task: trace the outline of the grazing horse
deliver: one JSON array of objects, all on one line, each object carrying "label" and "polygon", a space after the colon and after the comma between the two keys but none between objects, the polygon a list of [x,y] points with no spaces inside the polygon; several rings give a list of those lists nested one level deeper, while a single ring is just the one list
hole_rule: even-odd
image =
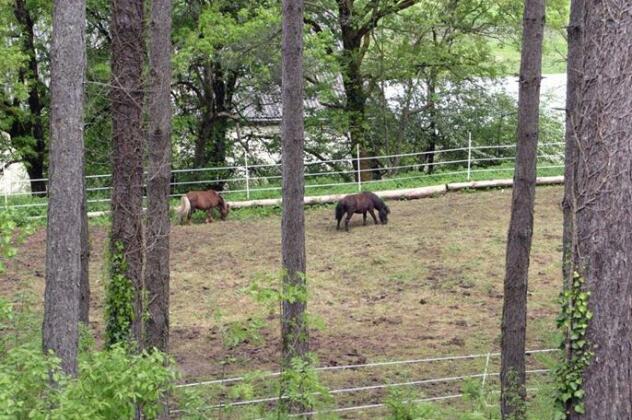
[{"label": "grazing horse", "polygon": [[335,209],[335,216],[337,220],[337,230],[340,230],[340,223],[344,214],[346,213],[345,224],[345,230],[349,232],[349,221],[354,213],[363,213],[363,224],[366,225],[367,216],[367,212],[370,213],[375,223],[379,224],[374,211],[377,208],[380,220],[382,224],[387,224],[390,211],[389,207],[375,194],[371,192],[363,192],[358,194],[348,195],[339,201]]},{"label": "grazing horse", "polygon": [[209,190],[203,191],[191,191],[181,197],[181,205],[177,210],[181,223],[185,222],[189,223],[192,215],[193,211],[198,210],[206,211],[208,216],[205,221],[207,223],[211,223],[213,220],[211,216],[213,207],[219,207],[220,213],[220,218],[224,221],[229,212],[230,207],[224,200],[220,194],[210,188]]}]

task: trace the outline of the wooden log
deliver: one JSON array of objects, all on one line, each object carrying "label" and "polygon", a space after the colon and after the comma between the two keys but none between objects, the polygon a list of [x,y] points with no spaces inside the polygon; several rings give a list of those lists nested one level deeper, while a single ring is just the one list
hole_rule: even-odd
[{"label": "wooden log", "polygon": [[[513,179],[501,179],[497,180],[472,181],[468,182],[452,183],[447,184],[447,191],[456,191],[466,189],[481,189],[503,187],[511,187],[513,184]],[[552,176],[548,177],[539,177],[535,180],[537,185],[554,185],[563,184],[564,180],[564,176]]]},{"label": "wooden log", "polygon": [[[435,196],[452,191],[457,191],[465,189],[480,189],[504,187],[511,187],[513,183],[513,179],[501,179],[497,180],[476,181],[444,184],[432,186],[408,189],[381,191],[375,191],[376,194],[385,200],[409,200]],[[283,201],[278,197],[277,199],[266,199],[228,202],[233,209],[260,206],[275,206],[280,207]],[[335,203],[352,192],[348,194],[340,194],[306,197],[304,199],[305,205],[324,204]],[[564,176],[552,176],[550,177],[539,177],[536,181],[537,185],[554,185],[563,184]],[[87,217],[96,217],[110,214],[110,211],[100,211],[98,212],[89,212]]]}]

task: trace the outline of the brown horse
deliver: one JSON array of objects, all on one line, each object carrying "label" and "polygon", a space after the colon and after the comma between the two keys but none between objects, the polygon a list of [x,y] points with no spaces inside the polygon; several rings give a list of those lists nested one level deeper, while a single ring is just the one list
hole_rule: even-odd
[{"label": "brown horse", "polygon": [[346,213],[345,224],[345,230],[349,232],[349,221],[354,213],[363,213],[363,224],[366,225],[367,216],[367,212],[371,214],[375,224],[379,224],[374,211],[377,208],[380,220],[382,224],[387,224],[390,211],[382,199],[372,192],[363,192],[356,194],[347,196],[340,200],[337,205],[335,211],[335,216],[337,220],[337,230],[340,230],[340,223],[344,214]]},{"label": "brown horse", "polygon": [[206,211],[208,216],[204,222],[209,223],[213,222],[212,215],[212,209],[218,207],[220,211],[220,218],[224,221],[229,212],[230,207],[224,200],[220,194],[213,190],[210,189],[205,191],[191,191],[181,197],[181,205],[177,210],[181,223],[185,222],[189,223],[192,215],[193,211],[198,210]]}]

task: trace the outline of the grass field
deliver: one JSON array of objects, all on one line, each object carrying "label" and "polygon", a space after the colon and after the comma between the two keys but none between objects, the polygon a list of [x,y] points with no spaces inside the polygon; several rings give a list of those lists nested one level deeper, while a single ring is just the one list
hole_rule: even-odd
[{"label": "grass field", "polygon": [[[361,225],[361,218],[353,218],[350,233],[336,232],[332,206],[313,207],[306,211],[308,280],[310,288],[309,310],[324,327],[311,332],[311,346],[323,366],[498,351],[505,245],[511,190],[454,193],[430,199],[389,202],[392,212],[388,226]],[[245,289],[254,281],[271,278],[276,285],[280,251],[280,218],[276,213],[265,217],[231,218],[224,222],[173,227],[171,235],[172,258],[171,307],[171,348],[185,381],[228,376],[257,369],[276,370],[279,348],[278,308],[259,305]],[[557,187],[538,188],[534,237],[530,274],[528,348],[549,348],[555,341],[556,298],[560,289],[561,212],[559,205],[563,189]],[[327,373],[322,378],[330,388],[476,373],[482,372],[485,360],[475,359],[468,361]],[[25,290],[34,292],[39,309],[44,290],[45,230],[41,230],[29,238],[10,265],[0,286],[0,294],[8,297]],[[106,226],[91,227],[92,330],[98,338],[103,330],[103,262]],[[337,395],[338,407],[383,399],[384,390]],[[460,390],[461,383],[414,387],[415,395],[435,396]],[[499,360],[492,357],[488,372],[497,372]],[[225,390],[203,389],[210,395],[224,395]],[[460,401],[443,404],[451,407],[467,404]],[[357,412],[348,418],[364,418]],[[379,409],[363,415],[378,415]]]}]

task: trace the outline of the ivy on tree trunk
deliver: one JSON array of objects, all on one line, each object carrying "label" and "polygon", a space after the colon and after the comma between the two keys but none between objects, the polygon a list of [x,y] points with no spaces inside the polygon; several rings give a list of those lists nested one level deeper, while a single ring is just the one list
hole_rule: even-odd
[{"label": "ivy on tree trunk", "polygon": [[142,274],[143,254],[143,236],[142,213],[144,133],[142,125],[143,97],[143,87],[142,74],[145,54],[143,24],[143,2],[128,0],[113,0],[111,5],[112,11],[112,73],[110,98],[112,102],[112,194],[111,198],[112,216],[111,238],[110,243],[112,258],[120,258],[125,264],[112,264],[112,270],[122,269],[122,272],[110,272],[112,277],[122,276],[130,282],[133,290],[133,310],[132,319],[127,320],[131,326],[130,337],[142,346],[142,304],[143,282]]}]

